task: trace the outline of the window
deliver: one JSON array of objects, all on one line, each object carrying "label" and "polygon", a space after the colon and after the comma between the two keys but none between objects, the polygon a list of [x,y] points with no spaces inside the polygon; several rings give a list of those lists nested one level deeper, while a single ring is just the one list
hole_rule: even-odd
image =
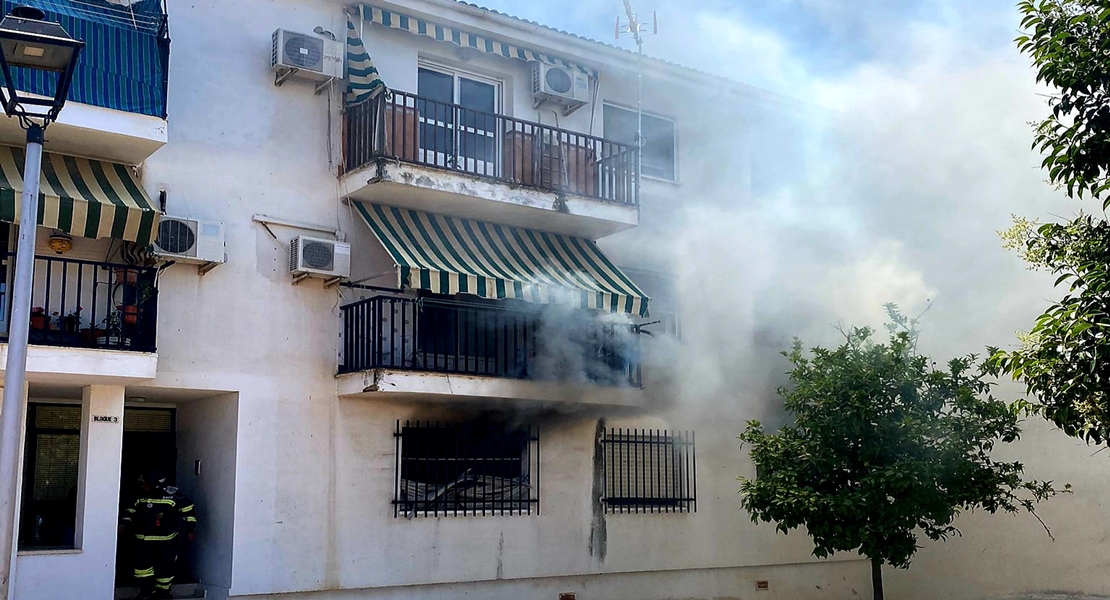
[{"label": "window", "polygon": [[663,430],[629,429],[609,429],[602,438],[605,474],[605,493],[603,500],[607,513],[696,512],[696,471],[693,432],[670,432]]},{"label": "window", "polygon": [[678,288],[675,276],[659,271],[621,266],[620,270],[626,274],[633,282],[651,298],[649,317],[638,319],[641,324],[645,324],[644,330],[655,336],[664,335],[681,339],[681,324]]},{"label": "window", "polygon": [[497,164],[497,114],[500,108],[500,83],[480,76],[453,72],[439,67],[423,66],[418,69],[418,83],[416,108],[419,115],[421,162],[483,175],[495,175]]},{"label": "window", "polygon": [[538,429],[528,426],[507,428],[485,422],[459,424],[398,421],[395,433],[397,460],[394,507],[394,517],[480,515],[520,515],[539,513],[538,480],[539,440]]},{"label": "window", "polygon": [[[672,181],[676,180],[676,149],[675,121],[665,118],[644,114],[642,118],[643,135],[644,139],[642,165],[642,175]],[[605,137],[617,142],[635,145],[637,136],[637,112],[606,104],[603,113]]]},{"label": "window", "polygon": [[75,547],[76,518],[82,410],[81,405],[59,405],[31,403],[28,407],[24,456],[22,495],[18,545],[20,550],[43,549],[67,549]]}]

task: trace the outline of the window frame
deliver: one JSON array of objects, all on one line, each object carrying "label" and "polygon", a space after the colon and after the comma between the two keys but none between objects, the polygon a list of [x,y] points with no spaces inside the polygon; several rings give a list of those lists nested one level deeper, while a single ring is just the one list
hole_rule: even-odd
[{"label": "window frame", "polygon": [[[679,166],[679,131],[677,119],[648,111],[642,111],[644,117],[670,122],[672,126],[672,160],[671,171],[674,177],[670,178],[643,173],[641,169],[640,177],[647,179],[662,182],[676,184],[680,183]],[[607,121],[604,116],[605,108],[612,108],[630,113],[635,117],[637,110],[614,102],[604,101],[602,104],[603,138],[613,140],[606,129]]]},{"label": "window frame", "polygon": [[460,106],[460,85],[459,78],[464,77],[482,83],[491,84],[494,88],[494,115],[504,116],[506,108],[505,95],[505,79],[491,76],[422,58],[417,61],[417,81],[415,94],[419,96],[419,71],[423,69],[446,75],[450,75],[453,79],[452,92],[453,96],[451,104]]},{"label": "window frame", "polygon": [[[421,58],[417,64],[416,102],[417,106],[417,119],[422,132],[426,126],[434,129],[433,138],[438,141],[427,148],[422,140],[417,147],[422,161],[466,173],[497,177],[501,175],[501,156],[503,142],[497,134],[500,127],[498,117],[505,112],[505,79],[488,76]],[[426,71],[451,77],[451,100],[447,103],[430,98],[426,101],[436,108],[431,118],[421,112],[420,106],[427,107],[420,89],[420,71]],[[493,108],[491,112],[463,107],[461,103],[463,78],[493,87]],[[480,145],[490,153],[488,158],[465,155],[467,135],[479,139],[488,138],[488,145]],[[475,123],[467,124],[461,117],[465,114],[471,114],[476,121],[482,121],[493,125],[493,129],[483,129]],[[450,112],[450,120],[440,120],[440,109]],[[472,144],[469,149],[474,152],[477,147]],[[426,139],[422,133],[418,139]],[[494,115],[487,118],[481,115]]]},{"label": "window frame", "polygon": [[[471,437],[466,434],[481,424],[477,421],[469,422],[447,422],[420,420],[397,420],[394,433],[395,443],[395,479],[392,505],[395,518],[466,516],[523,516],[538,515],[540,511],[540,496],[539,427],[524,425],[513,428],[501,428],[497,435],[481,438],[480,443],[469,446],[460,443]],[[442,492],[453,492],[457,489],[471,489],[479,486],[451,487],[460,482],[480,478],[515,480],[527,496],[495,499],[467,502],[456,495],[454,501],[437,499],[439,495],[421,500],[409,498],[409,484],[415,493],[423,486],[442,486]],[[503,452],[510,449],[512,444],[520,444],[520,459],[520,476],[509,478],[486,474],[470,474],[475,468],[488,467],[488,463],[506,461],[505,456],[464,456],[476,448],[499,446]],[[413,434],[418,431],[424,436],[440,430],[445,437],[443,447],[453,446],[453,457],[446,452],[440,456],[405,456],[406,435],[412,445],[420,447]],[[403,478],[406,468],[429,470],[450,477],[464,461],[475,462],[448,483],[438,482],[434,483]],[[425,445],[423,451],[431,450],[430,445]]]},{"label": "window frame", "polygon": [[[83,468],[82,462],[83,456],[82,439],[85,414],[84,407],[79,403],[69,403],[62,401],[43,401],[31,400],[27,404],[23,429],[24,438],[23,459],[20,466],[21,504],[16,528],[17,552],[68,552],[81,550],[81,541],[80,523]],[[25,545],[25,540],[31,534],[24,531],[25,518],[31,518],[34,503],[28,501],[34,492],[34,471],[38,461],[37,452],[39,435],[62,435],[76,438],[77,443],[76,466],[76,493],[74,500],[72,529],[74,537],[69,545]],[[36,424],[38,409],[44,407],[62,407],[76,410],[78,415],[76,429],[41,427]]]},{"label": "window frame", "polygon": [[[605,512],[610,514],[697,513],[697,467],[695,437],[694,431],[674,431],[651,429],[608,428],[599,441],[602,453],[604,492],[601,499]],[[672,458],[668,461],[665,454],[654,450],[666,446]],[[660,456],[664,457],[660,466],[655,460]],[[668,466],[671,470],[670,478],[666,475]],[[663,466],[662,471],[652,469]]]},{"label": "window frame", "polygon": [[[678,285],[675,274],[666,271],[650,268],[630,266],[618,266],[618,269],[626,275],[652,299],[648,318],[639,317],[635,319],[638,324],[651,323],[660,321],[658,330],[650,327],[644,330],[657,335],[664,335],[682,340],[682,308],[679,301]],[[649,283],[660,283],[665,286],[665,290],[654,287]],[[644,285],[644,281],[649,281],[648,285]],[[664,305],[660,308],[660,303]]]}]

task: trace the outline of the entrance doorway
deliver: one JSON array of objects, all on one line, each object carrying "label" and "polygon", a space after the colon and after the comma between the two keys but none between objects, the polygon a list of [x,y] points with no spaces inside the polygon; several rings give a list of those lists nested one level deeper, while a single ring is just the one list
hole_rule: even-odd
[{"label": "entrance doorway", "polygon": [[[139,477],[153,468],[166,477],[168,484],[176,484],[177,447],[176,442],[176,410],[171,408],[127,406],[124,411],[120,492],[121,506],[137,497],[140,490],[138,482]],[[128,587],[134,585],[130,556],[134,549],[134,540],[125,536],[118,539],[116,563],[116,587]]]}]

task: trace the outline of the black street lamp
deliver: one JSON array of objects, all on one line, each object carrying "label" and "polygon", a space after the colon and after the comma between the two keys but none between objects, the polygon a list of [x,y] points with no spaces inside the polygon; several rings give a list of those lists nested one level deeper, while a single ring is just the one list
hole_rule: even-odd
[{"label": "black street lamp", "polygon": [[[59,24],[46,21],[43,11],[28,7],[17,7],[0,22],[0,69],[5,80],[0,95],[5,113],[10,117],[16,117],[27,132],[27,142],[19,220],[19,234],[12,291],[7,361],[4,376],[3,405],[0,414],[0,600],[7,599],[14,562],[13,547],[19,474],[18,462],[21,424],[26,397],[26,367],[40,180],[44,129],[55,120],[67,99],[77,58],[85,43],[71,37]],[[56,78],[54,98],[46,98],[17,90],[12,74],[13,68],[54,73]]]},{"label": "black street lamp", "polygon": [[[0,68],[4,77],[5,87],[1,92],[5,112],[10,116],[18,117],[26,128],[29,123],[28,119],[40,119],[43,127],[55,120],[66,101],[76,62],[84,42],[71,37],[60,24],[45,20],[45,14],[39,9],[28,7],[17,7],[0,22]],[[46,98],[19,91],[16,87],[12,73],[12,67],[52,72],[56,79],[54,98]]]}]

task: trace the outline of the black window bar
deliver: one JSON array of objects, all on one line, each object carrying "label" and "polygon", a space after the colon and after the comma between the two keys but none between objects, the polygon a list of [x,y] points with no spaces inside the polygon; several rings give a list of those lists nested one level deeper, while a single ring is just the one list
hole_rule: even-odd
[{"label": "black window bar", "polygon": [[396,446],[396,475],[393,506],[395,517],[440,516],[509,516],[539,514],[539,429],[533,426],[503,427],[486,423],[451,423],[398,420],[394,434]]},{"label": "black window bar", "polygon": [[619,428],[606,430],[601,440],[604,455],[605,493],[602,499],[607,513],[658,513],[697,512],[696,491],[697,483],[695,441],[694,432],[647,429],[629,429]]}]

